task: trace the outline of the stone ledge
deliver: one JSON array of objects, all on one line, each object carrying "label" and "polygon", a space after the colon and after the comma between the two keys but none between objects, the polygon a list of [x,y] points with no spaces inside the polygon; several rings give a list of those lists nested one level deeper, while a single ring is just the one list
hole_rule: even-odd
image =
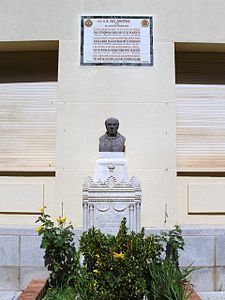
[{"label": "stone ledge", "polygon": [[[225,226],[223,225],[180,225],[182,231],[182,235],[185,236],[224,236],[225,234]],[[145,231],[146,235],[155,234],[159,234],[162,232],[167,232],[175,227],[163,228],[161,228],[145,227]]]},{"label": "stone ledge", "polygon": [[225,292],[216,291],[218,292],[213,291],[215,292],[200,292],[199,294],[202,300],[224,300],[225,298]]},{"label": "stone ledge", "polygon": [[[28,237],[33,236],[37,236],[39,235],[35,232],[35,228],[39,225],[34,226],[28,225],[29,226],[11,225],[0,225],[0,236],[3,235],[11,236],[9,235],[16,236],[26,236]],[[80,236],[82,233],[82,228],[80,227],[74,227],[74,234]]]},{"label": "stone ledge", "polygon": [[46,291],[48,282],[47,279],[40,279],[38,280],[32,280],[28,285],[22,292],[17,299],[18,300],[41,300],[43,296]]}]

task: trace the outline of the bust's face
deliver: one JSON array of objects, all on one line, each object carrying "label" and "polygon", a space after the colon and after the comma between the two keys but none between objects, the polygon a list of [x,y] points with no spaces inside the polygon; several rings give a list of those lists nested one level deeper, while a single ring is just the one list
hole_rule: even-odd
[{"label": "bust's face", "polygon": [[118,126],[118,122],[116,120],[112,119],[108,120],[106,123],[107,135],[110,136],[116,136],[117,134]]}]

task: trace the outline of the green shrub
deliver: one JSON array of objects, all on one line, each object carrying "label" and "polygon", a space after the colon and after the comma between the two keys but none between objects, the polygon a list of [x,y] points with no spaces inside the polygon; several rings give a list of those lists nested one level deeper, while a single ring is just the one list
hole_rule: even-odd
[{"label": "green shrub", "polygon": [[[140,233],[128,232],[126,225],[126,218],[121,222],[120,229],[116,236],[105,234],[93,227],[82,234],[80,242],[80,250],[76,251],[73,241],[73,228],[71,224],[66,225],[66,218],[58,218],[56,225],[51,219],[49,215],[45,214],[43,209],[41,216],[36,220],[42,224],[36,230],[42,238],[41,246],[45,251],[44,259],[50,273],[49,283],[52,290],[47,293],[45,300],[72,300],[143,300],[145,295],[150,300],[188,300],[188,295],[187,290],[183,284],[186,280],[191,270],[180,270],[178,261],[179,257],[179,250],[184,248],[184,243],[179,226],[175,226],[175,228],[169,232],[156,235],[145,236],[143,228]],[[80,264],[80,254],[82,254],[83,264]]]},{"label": "green shrub", "polygon": [[36,228],[36,230],[40,236],[42,236],[41,246],[45,251],[44,257],[45,263],[50,273],[49,283],[51,287],[60,288],[70,284],[73,279],[74,268],[77,268],[77,264],[79,263],[73,241],[73,226],[70,224],[66,226],[66,218],[59,217],[57,220],[57,225],[51,220],[49,215],[45,213],[43,208],[42,210],[42,214],[36,222],[42,223],[40,227]]},{"label": "green shrub", "polygon": [[126,225],[126,220],[123,220],[120,226],[120,230],[116,236],[106,235],[94,228],[91,229],[87,232],[83,233],[80,243],[80,250],[84,257],[84,266],[86,269],[86,273],[87,281],[82,283],[84,289],[87,291],[87,295],[80,299],[93,299],[106,300],[104,299],[117,300],[142,300],[147,293],[147,287],[145,278],[148,262],[153,261],[158,261],[161,254],[161,247],[154,236],[146,237],[144,235],[144,230],[137,234],[128,232]]},{"label": "green shrub", "polygon": [[179,269],[179,250],[184,250],[184,240],[182,236],[180,227],[177,224],[174,229],[168,232],[162,232],[160,236],[158,236],[158,240],[165,244],[164,246],[160,260],[157,262],[153,262],[148,265],[148,270],[146,274],[146,279],[148,287],[148,295],[149,299],[154,300],[185,300],[189,299],[188,289],[186,284],[188,280],[189,275],[193,270],[193,268]]},{"label": "green shrub", "polygon": [[175,267],[172,260],[167,259],[162,261],[158,264],[149,264],[149,275],[147,281],[149,278],[151,288],[149,291],[149,299],[154,300],[185,300],[189,299],[190,293],[189,295],[188,289],[186,284],[187,278],[192,269],[181,270]]},{"label": "green shrub", "polygon": [[48,289],[46,294],[43,299],[44,300],[75,300],[76,295],[76,291],[71,287],[66,287],[68,288],[60,289]]},{"label": "green shrub", "polygon": [[172,261],[174,265],[178,270],[179,266],[179,250],[184,250],[184,240],[181,234],[181,230],[179,226],[175,224],[175,228],[167,233],[168,232],[164,232],[161,234],[161,238],[166,244],[165,255],[166,255],[165,259],[168,260]]}]

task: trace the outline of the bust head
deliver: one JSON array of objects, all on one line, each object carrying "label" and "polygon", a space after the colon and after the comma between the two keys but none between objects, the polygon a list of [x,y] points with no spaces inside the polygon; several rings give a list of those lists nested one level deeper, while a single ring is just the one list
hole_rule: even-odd
[{"label": "bust head", "polygon": [[108,118],[105,122],[106,130],[106,134],[111,137],[115,137],[117,134],[118,129],[119,127],[119,123],[118,119],[114,118],[115,117],[112,117]]},{"label": "bust head", "polygon": [[110,117],[112,118],[108,118],[105,122],[106,129],[106,133],[99,138],[99,152],[125,152],[125,142],[126,138],[119,133],[118,130],[119,126],[119,122],[118,119],[114,118]]}]

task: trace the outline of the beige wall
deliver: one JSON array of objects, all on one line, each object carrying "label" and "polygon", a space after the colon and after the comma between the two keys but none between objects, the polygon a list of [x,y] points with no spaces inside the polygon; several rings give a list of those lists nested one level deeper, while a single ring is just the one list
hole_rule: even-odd
[{"label": "beige wall", "polygon": [[177,180],[177,202],[178,218],[178,222],[184,224],[224,224],[225,214],[224,193],[225,195],[225,182],[224,177],[179,177]]},{"label": "beige wall", "polygon": [[[55,180],[54,177],[32,177],[0,176],[0,224],[30,225],[34,225],[35,220],[37,219],[40,208],[44,205],[48,206],[49,210],[56,216],[55,211],[60,209],[55,202],[55,197],[54,184]],[[37,213],[33,214],[30,213]]]},{"label": "beige wall", "polygon": [[[56,178],[51,180],[51,188],[56,190],[56,198],[49,194],[49,211],[55,215],[60,214],[60,202],[64,202],[65,215],[69,217],[75,225],[80,226],[82,221],[81,194],[83,178],[94,173],[95,162],[98,155],[98,138],[104,131],[104,120],[110,116],[118,117],[120,121],[120,132],[127,137],[127,157],[130,176],[139,176],[143,189],[142,226],[163,226],[165,217],[165,207],[167,206],[168,219],[166,224],[171,225],[175,223],[198,223],[198,216],[187,216],[185,195],[176,199],[176,124],[174,53],[174,42],[224,42],[225,30],[224,24],[225,14],[225,0],[208,1],[204,0],[169,0],[111,1],[99,0],[94,2],[90,0],[77,1],[69,0],[28,0],[12,1],[2,0],[0,4],[0,36],[2,41],[51,40],[59,40],[59,83],[57,129],[57,155]],[[80,15],[148,15],[153,16],[154,26],[154,67],[83,67],[79,66],[80,56]],[[201,219],[203,223],[211,222],[211,218],[205,216]],[[182,188],[178,181],[179,192]],[[9,221],[14,223],[14,216]]]}]

